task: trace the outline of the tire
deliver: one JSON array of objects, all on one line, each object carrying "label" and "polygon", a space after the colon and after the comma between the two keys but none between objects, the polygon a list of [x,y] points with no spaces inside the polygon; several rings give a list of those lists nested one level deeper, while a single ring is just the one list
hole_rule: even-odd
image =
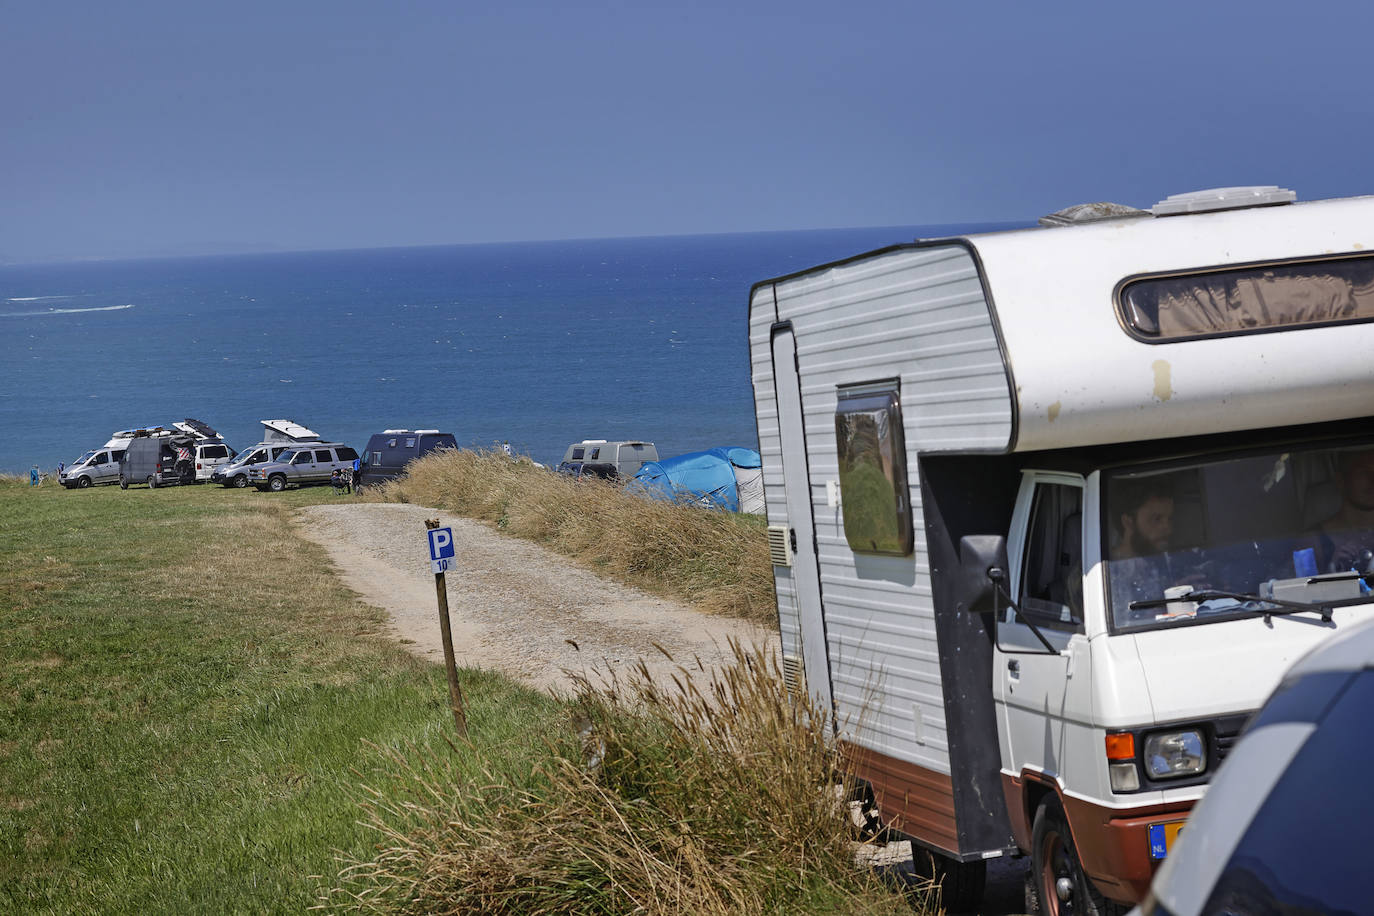
[{"label": "tire", "polygon": [[119,487],[123,490],[127,490],[129,485],[128,479],[121,475],[119,479]]},{"label": "tire", "polygon": [[240,474],[234,477],[231,482],[232,487],[240,489],[246,488],[248,483],[246,475]]},{"label": "tire", "polygon": [[89,476],[82,475],[78,478],[76,486],[82,489],[92,487],[92,482]]},{"label": "tire", "polygon": [[147,484],[150,489],[156,489],[159,485],[156,475],[150,475],[147,479]]},{"label": "tire", "polygon": [[274,475],[269,479],[268,488],[273,492],[280,492],[286,489],[286,481],[284,477],[280,475]]},{"label": "tire", "polygon": [[1036,812],[1032,834],[1031,879],[1026,892],[1027,904],[1038,903],[1042,916],[1123,916],[1131,908],[1106,899],[1094,886],[1083,870],[1062,808],[1056,797],[1051,796],[1043,801]]}]

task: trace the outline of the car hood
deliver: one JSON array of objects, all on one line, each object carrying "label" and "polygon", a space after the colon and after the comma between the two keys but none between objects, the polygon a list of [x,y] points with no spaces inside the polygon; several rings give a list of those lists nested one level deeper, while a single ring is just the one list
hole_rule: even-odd
[{"label": "car hood", "polygon": [[1297,659],[1343,627],[1374,613],[1374,606],[1337,610],[1334,623],[1324,623],[1315,613],[1273,617],[1269,624],[1261,617],[1150,631],[1133,636],[1156,722],[1247,712],[1258,709]]}]

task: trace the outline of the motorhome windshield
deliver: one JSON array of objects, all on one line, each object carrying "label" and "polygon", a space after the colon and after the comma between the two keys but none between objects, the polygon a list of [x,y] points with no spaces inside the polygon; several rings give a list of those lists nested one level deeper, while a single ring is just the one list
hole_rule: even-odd
[{"label": "motorhome windshield", "polygon": [[95,456],[96,452],[92,450],[84,453],[78,458],[70,463],[72,467],[83,465],[93,457]]},{"label": "motorhome windshield", "polygon": [[1117,631],[1177,624],[1183,621],[1225,620],[1286,607],[1360,601],[1371,593],[1361,576],[1374,574],[1374,443],[1354,448],[1314,448],[1200,462],[1159,471],[1116,472],[1105,477],[1103,535],[1112,622]]}]

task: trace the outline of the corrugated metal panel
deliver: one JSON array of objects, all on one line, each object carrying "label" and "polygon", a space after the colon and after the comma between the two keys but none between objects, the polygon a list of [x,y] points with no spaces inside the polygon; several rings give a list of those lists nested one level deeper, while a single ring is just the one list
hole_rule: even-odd
[{"label": "corrugated metal panel", "polygon": [[[1013,423],[1006,374],[975,263],[966,248],[900,249],[777,283],[777,319],[791,321],[795,332],[829,656],[837,714],[853,741],[880,753],[944,774],[950,770],[929,576],[927,572],[916,452],[930,450],[1006,449]],[[899,378],[916,541],[915,556],[895,558],[853,554],[845,538],[840,506],[828,505],[827,481],[838,481],[834,415],[839,387],[892,378]],[[749,326],[766,487],[771,485],[768,522],[781,524],[780,458],[768,333],[774,321],[772,286],[764,303],[756,296]],[[795,627],[795,604],[785,597],[787,581],[779,569],[778,585],[785,646],[788,628]]]}]

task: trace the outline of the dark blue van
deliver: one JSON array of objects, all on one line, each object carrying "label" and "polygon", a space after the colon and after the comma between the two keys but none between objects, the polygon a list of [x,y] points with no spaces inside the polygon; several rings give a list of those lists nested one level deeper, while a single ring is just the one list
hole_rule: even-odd
[{"label": "dark blue van", "polygon": [[456,436],[431,429],[420,430],[390,429],[371,436],[360,460],[360,470],[356,485],[361,486],[376,485],[400,476],[408,463],[436,449],[457,449]]}]

